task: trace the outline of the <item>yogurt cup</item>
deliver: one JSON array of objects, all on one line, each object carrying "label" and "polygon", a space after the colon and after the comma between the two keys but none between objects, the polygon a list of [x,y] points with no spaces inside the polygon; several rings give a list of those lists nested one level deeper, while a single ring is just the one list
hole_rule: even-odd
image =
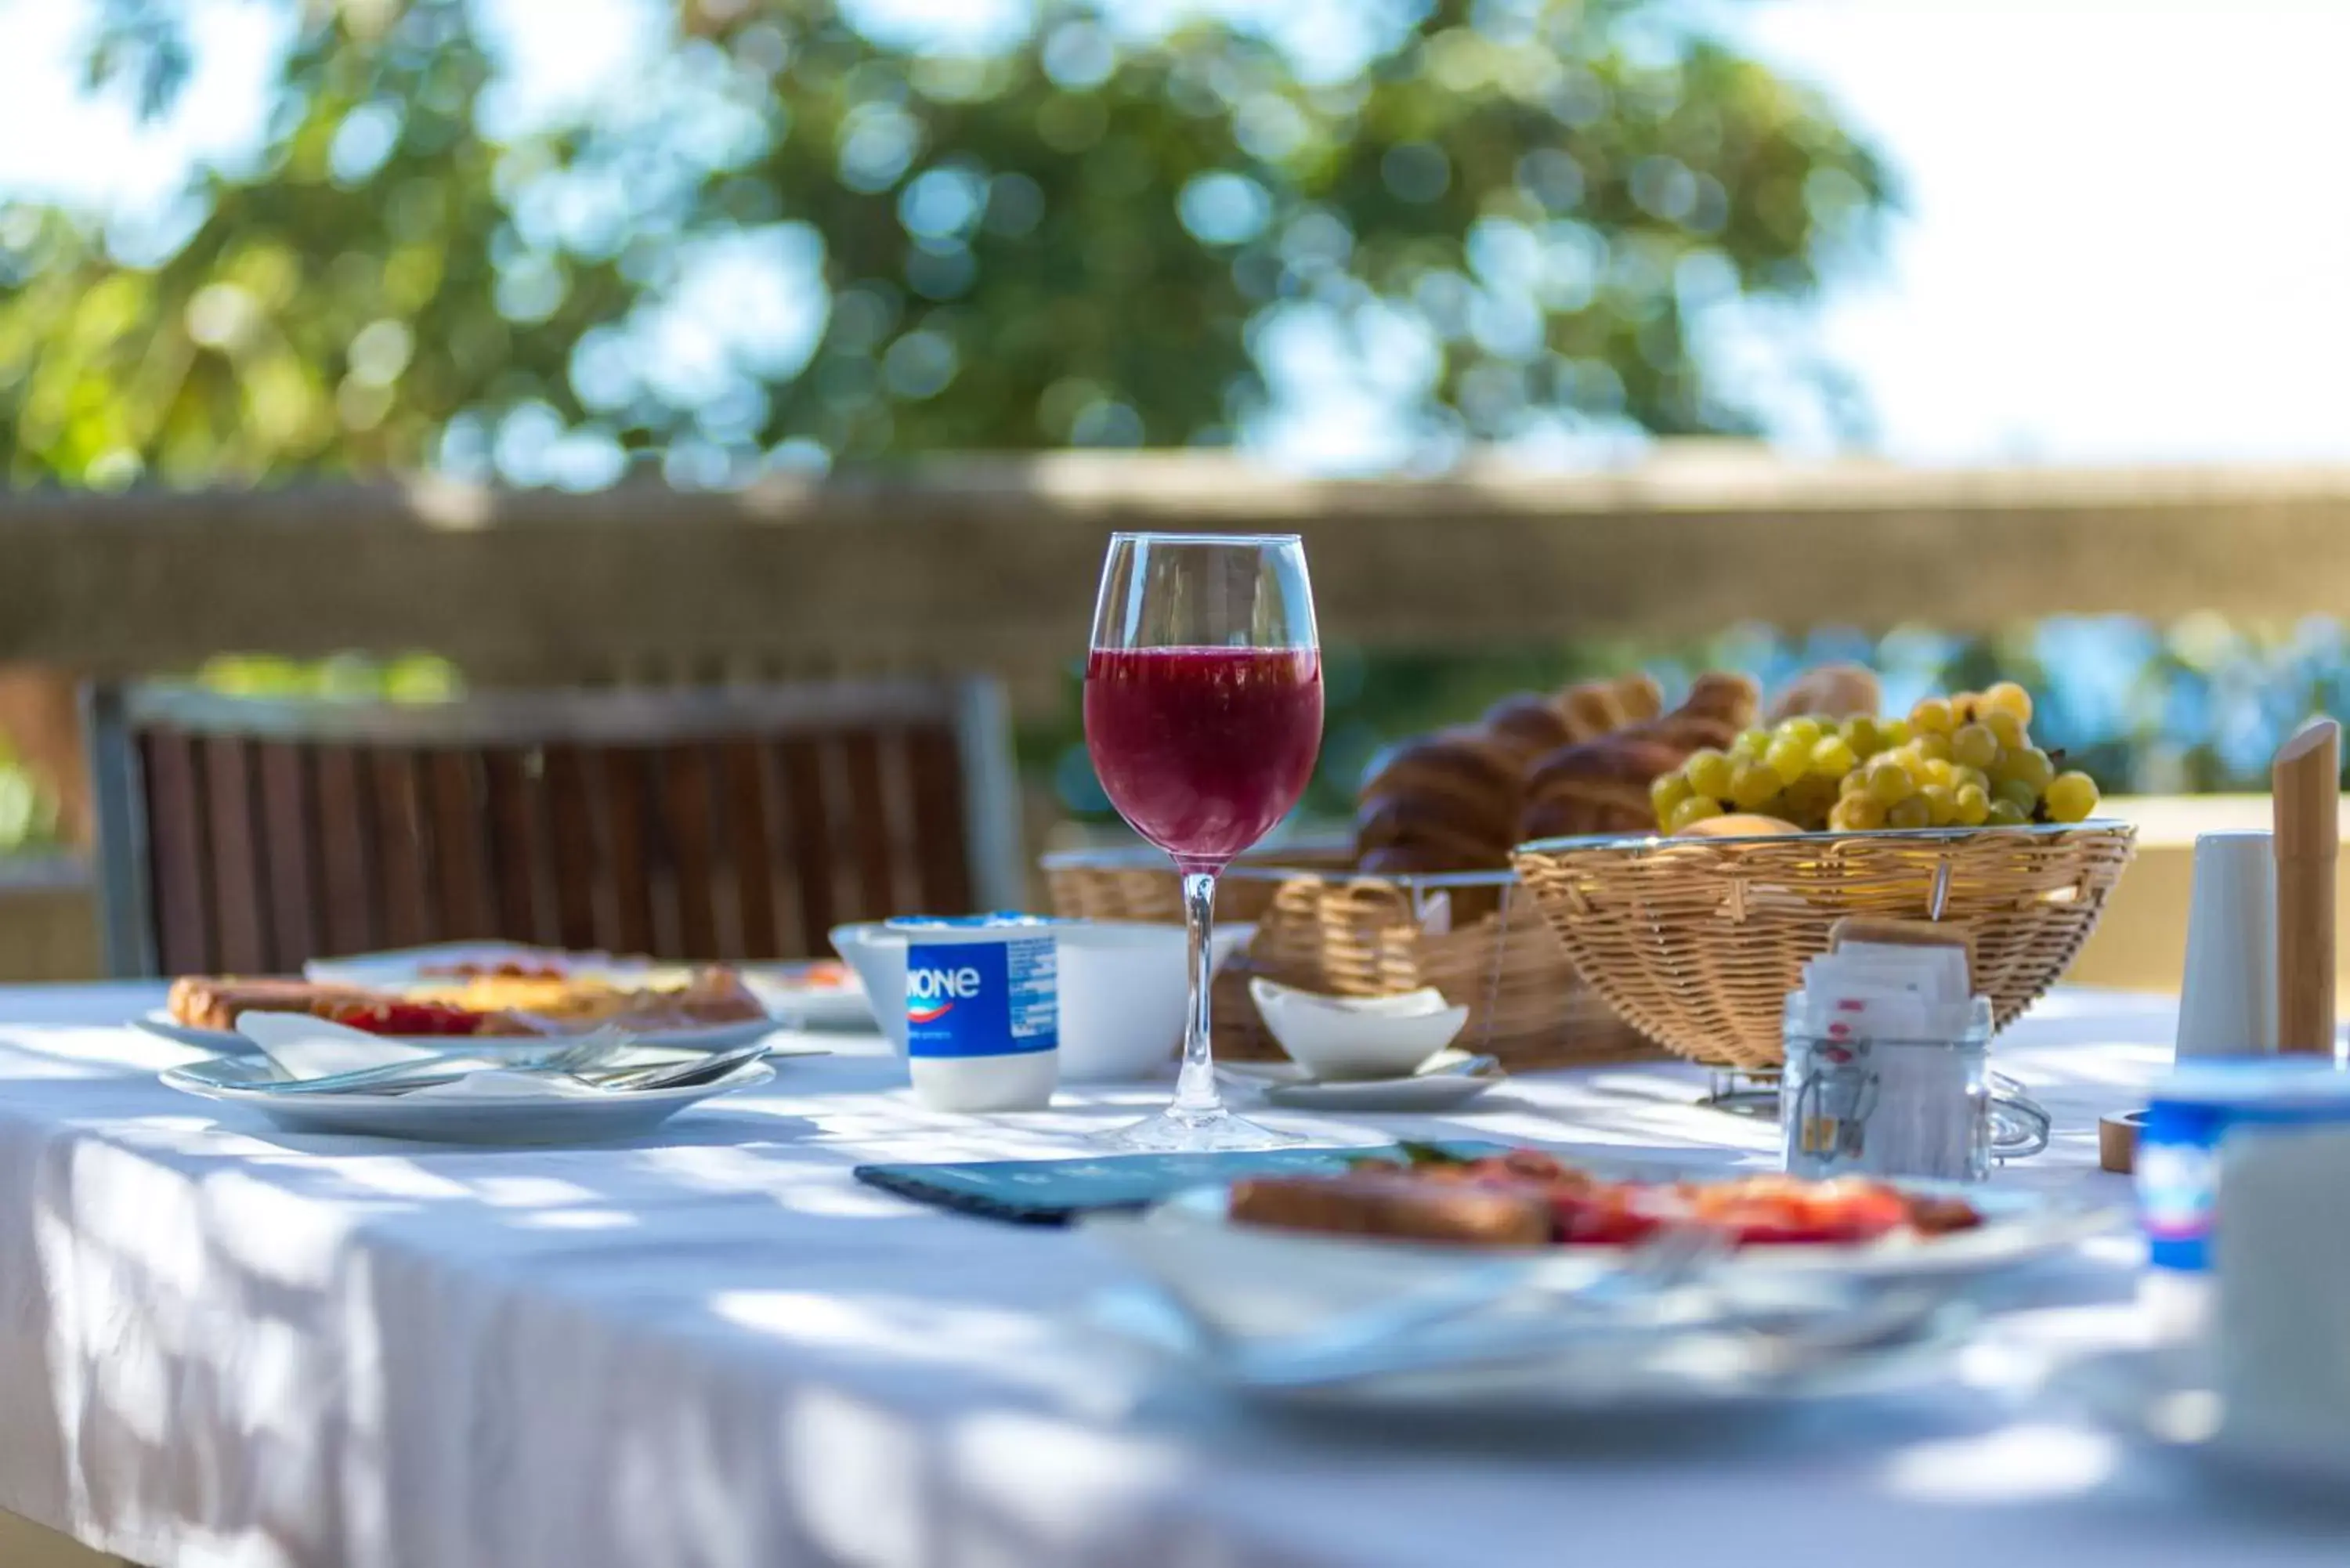
[{"label": "yogurt cup", "polygon": [[2222,1144],[2232,1136],[2251,1136],[2264,1128],[2350,1124],[2350,1075],[2324,1059],[2268,1058],[2201,1061],[2181,1068],[2157,1086],[2149,1101],[2135,1161],[2136,1187],[2152,1267],[2199,1276],[2209,1270]]},{"label": "yogurt cup", "polygon": [[885,927],[905,940],[904,1010],[909,1072],[916,1099],[931,1109],[964,1113],[1039,1109],[1048,1106],[1058,1078],[1059,1010],[1057,921],[1027,915],[893,919]]}]

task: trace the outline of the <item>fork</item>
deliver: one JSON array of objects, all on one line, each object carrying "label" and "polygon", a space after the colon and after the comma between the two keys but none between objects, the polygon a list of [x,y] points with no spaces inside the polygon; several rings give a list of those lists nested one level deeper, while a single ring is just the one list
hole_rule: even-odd
[{"label": "fork", "polygon": [[652,1064],[604,1074],[589,1080],[575,1070],[571,1075],[601,1089],[618,1093],[643,1093],[650,1090],[691,1086],[721,1078],[744,1064],[766,1056],[767,1047],[764,1037],[679,1062]]},{"label": "fork", "polygon": [[516,1057],[502,1057],[476,1052],[439,1054],[315,1077],[268,1081],[252,1085],[277,1095],[328,1094],[356,1092],[400,1092],[447,1084],[483,1070],[508,1070],[577,1075],[634,1044],[634,1035],[608,1025],[546,1053]]}]

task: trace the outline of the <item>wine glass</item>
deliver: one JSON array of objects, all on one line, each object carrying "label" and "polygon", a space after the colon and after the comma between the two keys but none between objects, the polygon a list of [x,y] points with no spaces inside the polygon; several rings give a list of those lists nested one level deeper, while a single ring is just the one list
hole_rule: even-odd
[{"label": "wine glass", "polygon": [[1304,551],[1297,536],[1119,533],[1110,542],[1100,586],[1083,694],[1088,754],[1111,804],[1141,836],[1170,856],[1180,872],[1189,935],[1190,993],[1182,1064],[1173,1103],[1159,1116],[1107,1135],[1107,1141],[1130,1149],[1186,1152],[1260,1148],[1300,1141],[1235,1116],[1222,1105],[1213,1072],[1210,1032],[1211,928],[1217,875],[1294,808],[1312,775],[1320,747],[1324,709],[1320,659]]}]

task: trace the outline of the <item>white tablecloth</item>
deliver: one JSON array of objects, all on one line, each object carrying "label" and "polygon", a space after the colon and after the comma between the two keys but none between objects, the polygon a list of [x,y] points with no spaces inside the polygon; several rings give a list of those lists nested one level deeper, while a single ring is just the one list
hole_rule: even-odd
[{"label": "white tablecloth", "polygon": [[[145,1563],[398,1565],[401,1568],[721,1568],[809,1563],[983,1568],[1637,1563],[2340,1563],[2343,1537],[2217,1493],[2164,1456],[2139,1454],[2028,1390],[2050,1361],[2134,1334],[2134,1245],[2118,1240],[2043,1280],[2034,1301],[1927,1392],[1724,1423],[1622,1424],[1513,1435],[1297,1428],[1243,1415],[1093,1334],[1076,1309],[1120,1271],[1076,1233],[1021,1229],[927,1209],[854,1184],[853,1163],[1054,1151],[1161,1091],[1078,1096],[1071,1112],[985,1122],[924,1114],[898,1089],[899,1068],[869,1054],[784,1063],[775,1084],[690,1113],[640,1144],[563,1150],[467,1150],[289,1136],[160,1087],[151,1074],[182,1054],[114,1024],[155,999],[137,987],[0,990],[0,1505]],[[2000,1054],[2060,1116],[2053,1154],[2001,1179],[2114,1186],[2094,1168],[2094,1115],[2128,1105],[2164,1057],[2171,1012],[2158,1000],[2061,995],[2002,1043]],[[1771,1128],[1690,1105],[1696,1075],[1666,1066],[1525,1077],[1477,1113],[1389,1127],[1656,1149],[1770,1147]]]}]

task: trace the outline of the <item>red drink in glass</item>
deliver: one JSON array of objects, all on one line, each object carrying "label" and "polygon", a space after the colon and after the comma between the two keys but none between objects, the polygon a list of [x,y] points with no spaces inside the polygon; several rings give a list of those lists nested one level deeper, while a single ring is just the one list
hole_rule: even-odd
[{"label": "red drink in glass", "polygon": [[1173,1102],[1159,1116],[1105,1135],[1103,1142],[1127,1150],[1188,1153],[1274,1147],[1298,1139],[1233,1116],[1221,1102],[1213,1070],[1211,1016],[1215,890],[1218,874],[1297,805],[1318,755],[1324,714],[1319,643],[1302,543],[1296,535],[1118,533],[1110,540],[1097,600],[1084,699],[1087,749],[1107,794],[1130,826],[1177,865],[1188,940],[1189,993],[1181,1063]]},{"label": "red drink in glass", "polygon": [[1170,854],[1182,869],[1215,871],[1255,843],[1297,804],[1312,774],[1322,738],[1323,695],[1318,651],[1311,648],[1161,647],[1092,649],[1083,694],[1088,753],[1106,792],[1122,816],[1148,841]]}]

